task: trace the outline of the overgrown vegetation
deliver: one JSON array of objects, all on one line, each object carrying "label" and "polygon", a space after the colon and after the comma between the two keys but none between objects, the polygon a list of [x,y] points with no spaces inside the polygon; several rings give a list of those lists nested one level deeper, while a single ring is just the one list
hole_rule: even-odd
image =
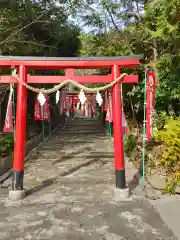
[{"label": "overgrown vegetation", "polygon": [[176,187],[180,185],[180,118],[172,116],[167,116],[163,129],[154,131],[154,137],[157,143],[159,143],[161,147],[161,153],[158,158],[154,160],[157,162],[157,165],[163,173],[165,173],[167,177],[167,181],[165,191],[171,193],[175,193]]},{"label": "overgrown vegetation", "polygon": [[133,159],[131,160],[136,161],[138,156],[137,157],[138,151],[138,140],[137,136],[130,133],[131,134],[126,134],[124,137],[124,150],[126,154],[127,157]]},{"label": "overgrown vegetation", "polygon": [[14,143],[13,135],[12,134],[8,134],[6,135],[0,136],[0,156],[5,157],[3,156],[8,156],[12,150]]}]

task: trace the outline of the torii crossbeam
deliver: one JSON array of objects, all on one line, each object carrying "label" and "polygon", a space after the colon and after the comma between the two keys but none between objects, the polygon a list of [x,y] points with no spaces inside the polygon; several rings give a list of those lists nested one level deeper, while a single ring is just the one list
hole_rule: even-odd
[{"label": "torii crossbeam", "polygon": [[[24,82],[29,84],[36,83],[56,84],[68,79],[74,80],[82,84],[93,83],[109,83],[120,77],[120,69],[132,68],[136,68],[143,56],[139,55],[137,56],[109,57],[79,57],[61,58],[39,57],[32,57],[0,56],[0,68],[16,68],[18,71],[19,78]],[[17,92],[16,117],[16,139],[14,149],[13,175],[12,182],[12,189],[9,194],[9,196],[13,201],[25,197],[25,193],[23,184],[24,174],[25,145],[26,137],[26,125],[27,93],[27,89],[19,82],[14,77],[9,75],[10,76],[0,76],[0,84],[16,83],[18,85]],[[114,145],[114,152],[116,176],[116,187],[122,190],[126,189],[125,173],[124,154],[123,134],[122,127],[122,107],[120,87],[120,83],[116,83],[112,88],[113,108]],[[111,69],[111,74],[104,76],[76,76],[74,73],[74,69]],[[33,76],[28,73],[30,69],[55,70],[65,69],[66,71],[65,76]],[[138,76],[136,75],[123,76],[122,83],[138,83]]]}]

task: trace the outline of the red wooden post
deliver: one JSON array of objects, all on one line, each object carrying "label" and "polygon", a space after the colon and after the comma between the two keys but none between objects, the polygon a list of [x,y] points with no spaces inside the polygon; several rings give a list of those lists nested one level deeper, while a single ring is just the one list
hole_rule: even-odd
[{"label": "red wooden post", "polygon": [[[121,189],[125,189],[126,185],[125,177],[125,173],[124,154],[123,133],[122,122],[122,105],[121,98],[120,83],[117,83],[113,86],[112,91],[113,113],[113,117],[114,139],[114,149],[115,165],[116,185],[116,187]],[[113,80],[120,76],[120,69],[118,65],[114,65],[112,69]]]},{"label": "red wooden post", "polygon": [[[25,150],[26,132],[26,118],[27,98],[27,89],[20,83],[18,83],[17,96],[16,117],[16,135],[14,151],[13,173],[12,184],[12,190],[16,191],[17,190],[23,190],[24,167]],[[20,79],[24,82],[26,82],[27,78],[27,70],[25,66],[24,65],[20,65],[19,70],[19,75]]]},{"label": "red wooden post", "polygon": [[153,114],[154,110],[155,96],[155,76],[153,72],[148,71],[147,74],[146,94],[146,133],[147,141],[151,141],[153,137],[152,132],[153,134]]}]

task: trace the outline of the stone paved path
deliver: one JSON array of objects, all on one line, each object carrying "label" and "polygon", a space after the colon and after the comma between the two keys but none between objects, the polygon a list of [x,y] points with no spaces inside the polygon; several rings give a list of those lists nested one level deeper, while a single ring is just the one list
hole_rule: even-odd
[{"label": "stone paved path", "polygon": [[[103,132],[100,126],[88,126],[80,127],[76,125],[66,127],[63,132],[58,132],[39,149],[37,153],[33,155],[26,165],[25,170],[25,186],[28,190],[28,197],[22,201],[16,202],[9,201],[7,197],[8,189],[0,189],[0,240],[71,240],[157,240],[171,240],[176,239],[168,228],[162,221],[151,205],[144,197],[142,193],[137,187],[127,201],[118,201],[113,195],[114,190],[113,150],[108,138]],[[127,177],[131,178],[132,174],[131,170],[128,166],[127,173]],[[84,121],[84,124],[88,125],[92,122]],[[83,129],[84,133],[78,131]]]}]

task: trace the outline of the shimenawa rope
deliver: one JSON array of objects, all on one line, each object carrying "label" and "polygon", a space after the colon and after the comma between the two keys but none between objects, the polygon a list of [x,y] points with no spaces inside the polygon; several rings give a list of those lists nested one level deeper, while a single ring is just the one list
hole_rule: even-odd
[{"label": "shimenawa rope", "polygon": [[66,85],[70,83],[71,84],[86,92],[97,92],[104,91],[113,86],[117,83],[122,81],[123,77],[127,75],[126,73],[121,74],[120,76],[110,83],[104,86],[95,88],[90,88],[85,86],[81,84],[76,82],[76,81],[69,79],[66,80],[50,89],[39,88],[35,88],[22,81],[19,77],[16,72],[16,69],[13,69],[12,74],[12,76],[18,80],[23,86],[32,91],[38,93],[46,94],[50,94],[56,92],[60,89]]}]

